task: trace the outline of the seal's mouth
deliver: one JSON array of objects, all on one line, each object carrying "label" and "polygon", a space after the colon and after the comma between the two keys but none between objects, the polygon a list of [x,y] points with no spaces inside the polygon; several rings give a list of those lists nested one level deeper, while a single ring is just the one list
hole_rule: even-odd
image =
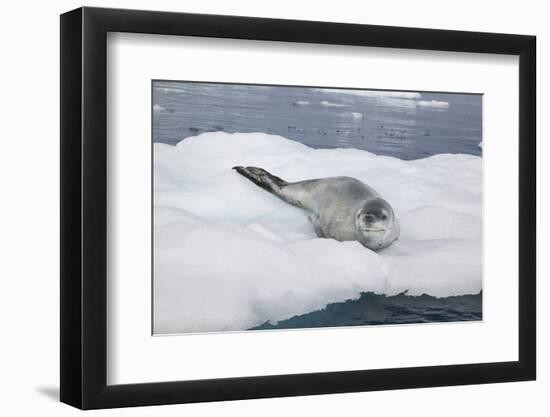
[{"label": "seal's mouth", "polygon": [[387,230],[384,228],[362,228],[359,230],[366,231],[372,233],[379,233],[384,232]]}]

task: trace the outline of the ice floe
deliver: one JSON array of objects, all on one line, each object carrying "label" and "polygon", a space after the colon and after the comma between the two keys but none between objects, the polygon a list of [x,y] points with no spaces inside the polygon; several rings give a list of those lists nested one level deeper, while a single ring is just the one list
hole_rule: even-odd
[{"label": "ice floe", "polygon": [[[330,303],[357,298],[363,290],[391,295],[406,291],[411,295],[429,294],[437,297],[479,293],[482,283],[481,250],[482,186],[481,157],[461,154],[441,154],[418,160],[407,161],[353,149],[314,149],[283,137],[259,133],[235,133],[213,132],[187,138],[174,146],[158,143],[154,147],[154,333],[175,333],[248,329],[268,320],[274,322],[322,308]],[[307,213],[285,203],[234,172],[231,168],[236,165],[260,166],[289,181],[344,175],[355,177],[373,187],[392,204],[401,224],[401,239],[385,250],[375,253],[354,242],[341,242],[317,237],[307,219]]]}]

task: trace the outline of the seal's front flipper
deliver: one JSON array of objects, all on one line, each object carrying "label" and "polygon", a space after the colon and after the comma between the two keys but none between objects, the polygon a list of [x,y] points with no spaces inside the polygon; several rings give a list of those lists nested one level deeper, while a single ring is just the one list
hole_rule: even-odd
[{"label": "seal's front flipper", "polygon": [[326,237],[323,232],[321,228],[319,223],[319,219],[318,215],[312,214],[308,217],[308,218],[313,227],[316,234],[319,238],[324,238]]},{"label": "seal's front flipper", "polygon": [[282,179],[272,174],[261,168],[255,167],[247,167],[237,166],[232,168],[255,184],[278,197],[284,201],[299,208],[306,208],[300,198],[301,189],[297,192],[292,188],[298,183],[289,183]]},{"label": "seal's front flipper", "polygon": [[287,182],[278,177],[275,176],[265,170],[261,168],[253,167],[247,167],[237,166],[232,168],[257,185],[269,192],[279,195],[281,188],[288,184]]}]

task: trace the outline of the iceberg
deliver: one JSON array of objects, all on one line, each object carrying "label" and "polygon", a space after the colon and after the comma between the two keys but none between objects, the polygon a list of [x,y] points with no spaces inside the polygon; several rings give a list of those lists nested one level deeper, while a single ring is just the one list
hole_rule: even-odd
[{"label": "iceberg", "polygon": [[[405,292],[409,295],[428,294],[437,297],[478,293],[482,288],[482,161],[480,157],[461,154],[441,154],[418,160],[407,161],[354,149],[314,149],[283,137],[261,133],[239,133],[211,132],[184,139],[175,146],[159,143],[154,143],[154,334],[245,330],[268,321],[272,323],[323,308],[328,304],[358,298],[362,292],[391,295]],[[355,177],[373,187],[392,205],[401,224],[401,238],[390,247],[380,252],[368,250],[357,242],[341,242],[316,237],[305,212],[282,201],[254,185],[231,169],[234,165],[259,166],[288,181],[344,175]]]}]

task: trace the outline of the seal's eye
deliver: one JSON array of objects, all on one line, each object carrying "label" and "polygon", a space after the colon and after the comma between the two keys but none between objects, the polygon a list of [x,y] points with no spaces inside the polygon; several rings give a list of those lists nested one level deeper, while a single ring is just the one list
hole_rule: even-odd
[{"label": "seal's eye", "polygon": [[387,216],[384,212],[381,216],[382,221],[383,220],[386,220],[387,218]]}]

